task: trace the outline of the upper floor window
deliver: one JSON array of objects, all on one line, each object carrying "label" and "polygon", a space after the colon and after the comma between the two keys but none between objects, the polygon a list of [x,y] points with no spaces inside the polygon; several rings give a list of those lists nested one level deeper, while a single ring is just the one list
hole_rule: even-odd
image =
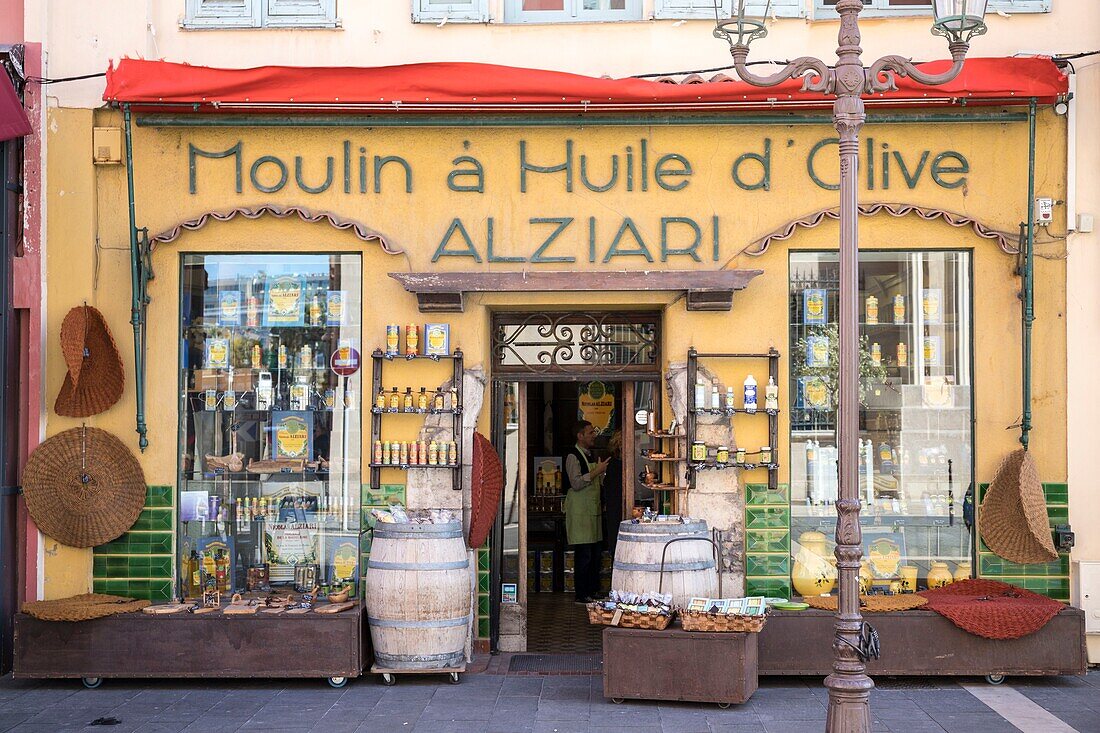
[{"label": "upper floor window", "polygon": [[[655,0],[654,11],[654,19],[673,19],[694,18],[714,20],[716,15],[715,0]],[[753,17],[762,17],[766,12],[772,17],[798,17],[804,15],[804,0],[771,0],[770,5],[767,0],[750,0],[746,4],[746,15]],[[721,19],[729,19],[733,13],[734,0],[718,0],[717,16]]]},{"label": "upper floor window", "polygon": [[642,20],[642,0],[505,0],[505,23],[550,23]]},{"label": "upper floor window", "polygon": [[412,17],[413,21],[418,23],[471,22],[489,22],[488,0],[413,0],[413,8]]},{"label": "upper floor window", "polygon": [[[865,9],[862,15],[919,15],[931,13],[931,0],[864,0]],[[1050,12],[1052,0],[989,0],[986,12]],[[816,19],[836,17],[835,6],[838,0],[814,0]]]},{"label": "upper floor window", "polygon": [[340,26],[336,14],[336,0],[186,0],[183,28],[331,28]]}]

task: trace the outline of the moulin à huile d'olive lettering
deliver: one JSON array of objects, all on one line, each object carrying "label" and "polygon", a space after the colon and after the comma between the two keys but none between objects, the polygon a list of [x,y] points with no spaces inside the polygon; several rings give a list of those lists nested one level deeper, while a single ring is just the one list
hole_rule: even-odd
[{"label": "moulin \u00e0 huile d'olive lettering", "polygon": [[[432,261],[447,257],[467,258],[475,263],[520,262],[536,264],[574,263],[581,257],[594,264],[625,258],[649,263],[683,257],[696,262],[721,259],[721,221],[717,215],[700,219],[679,215],[622,216],[615,219],[564,216],[561,211],[528,218],[530,248],[526,254],[500,254],[503,235],[495,217],[453,218],[438,238]],[[408,158],[392,151],[375,152],[345,139],[337,153],[322,157],[271,153],[251,154],[242,141],[222,150],[205,150],[192,143],[188,145],[189,194],[206,193],[199,177],[205,168],[226,160],[232,166],[235,193],[242,194],[249,188],[264,195],[288,191],[315,196],[333,190],[348,195],[414,195],[416,174]],[[653,192],[689,198],[698,173],[697,164],[681,151],[657,151],[648,139],[631,140],[618,149],[595,152],[570,138],[537,145],[526,140],[518,141],[514,162],[519,195],[638,193]],[[866,191],[887,191],[903,187],[913,191],[923,182],[947,190],[965,189],[971,168],[965,154],[952,150],[904,151],[870,135],[865,138],[859,182]],[[785,147],[766,136],[725,163],[710,158],[704,163],[726,166],[723,175],[729,186],[747,192],[770,192],[776,184],[773,168],[776,148],[795,148],[795,140],[787,139]],[[470,142],[465,140],[462,153],[452,158],[444,184],[450,192],[483,196],[489,189],[487,167],[502,164],[470,154]],[[791,184],[836,191],[840,184],[824,172],[835,159],[836,136],[817,139],[805,154],[802,180]]]}]

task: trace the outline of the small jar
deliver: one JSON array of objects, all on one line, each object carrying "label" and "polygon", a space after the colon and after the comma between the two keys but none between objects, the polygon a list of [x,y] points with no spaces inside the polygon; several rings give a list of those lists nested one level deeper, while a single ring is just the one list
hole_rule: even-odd
[{"label": "small jar", "polygon": [[759,462],[764,465],[770,465],[772,462],[772,451],[770,446],[763,446],[760,450],[760,458]]},{"label": "small jar", "polygon": [[693,441],[691,449],[691,460],[694,462],[705,462],[707,457],[707,448],[705,442],[701,441]]},{"label": "small jar", "polygon": [[746,461],[746,452],[744,448],[737,448],[735,455],[735,463],[739,465],[744,465]]},{"label": "small jar", "polygon": [[728,464],[729,460],[729,450],[728,446],[718,446],[716,454],[716,463],[720,465]]}]

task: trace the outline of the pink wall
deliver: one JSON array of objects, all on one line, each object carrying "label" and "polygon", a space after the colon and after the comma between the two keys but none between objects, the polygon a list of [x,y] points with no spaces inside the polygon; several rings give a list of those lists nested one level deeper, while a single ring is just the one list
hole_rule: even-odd
[{"label": "pink wall", "polygon": [[24,42],[24,15],[23,0],[0,0],[0,44],[12,44]]}]

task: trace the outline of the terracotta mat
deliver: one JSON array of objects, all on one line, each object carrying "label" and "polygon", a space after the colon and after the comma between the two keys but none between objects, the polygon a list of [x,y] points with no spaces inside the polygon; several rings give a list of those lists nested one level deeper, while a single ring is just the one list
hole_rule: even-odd
[{"label": "terracotta mat", "polygon": [[991,639],[1014,639],[1036,632],[1052,619],[1065,605],[1036,593],[1001,582],[982,579],[971,579],[952,583],[944,587],[920,593],[929,600],[926,608],[941,614],[969,633]]},{"label": "terracotta mat", "polygon": [[117,614],[133,612],[150,605],[150,601],[117,596],[93,593],[52,600],[25,602],[22,607],[22,612],[39,619],[51,621],[85,621]]}]

